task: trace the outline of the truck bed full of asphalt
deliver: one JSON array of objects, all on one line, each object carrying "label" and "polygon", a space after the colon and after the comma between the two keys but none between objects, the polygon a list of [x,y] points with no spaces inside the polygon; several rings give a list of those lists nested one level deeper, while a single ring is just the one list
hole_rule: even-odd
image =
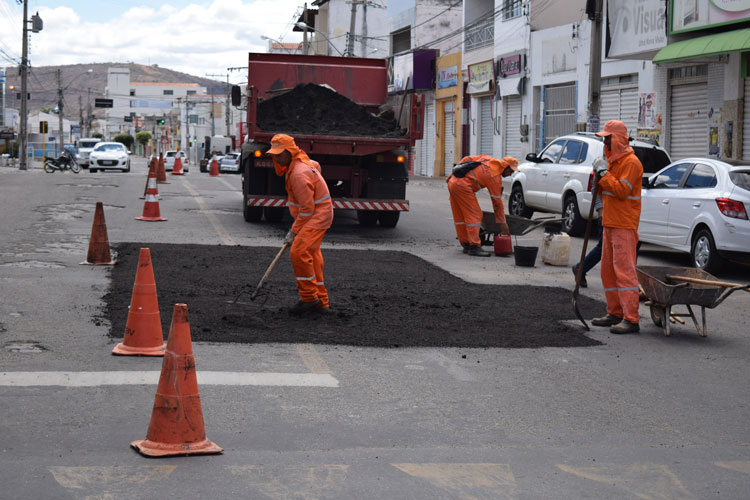
[{"label": "truck bed full of asphalt", "polygon": [[[522,348],[592,346],[601,343],[586,336],[582,325],[562,321],[575,319],[569,290],[554,287],[478,285],[466,282],[419,258],[404,252],[324,249],[325,279],[335,315],[300,318],[290,316],[286,310],[299,299],[288,254],[284,255],[255,301],[249,298],[278,249],[262,247],[122,243],[113,247],[118,262],[111,270],[111,286],[105,297],[104,319],[111,324],[111,337],[121,338],[124,334],[136,271],[140,247],[149,246],[152,259],[164,338],[168,336],[174,303],[184,303],[188,305],[192,341],[252,343],[304,343],[383,347],[489,347]],[[602,303],[580,295],[578,303],[585,317],[590,317],[605,309]],[[246,290],[235,304],[230,304],[242,290]]]},{"label": "truck bed full of asphalt", "polygon": [[405,132],[396,121],[377,117],[346,97],[326,87],[308,83],[297,85],[294,89],[258,103],[257,120],[259,128],[265,132],[275,132],[291,134],[394,138],[403,136]]}]

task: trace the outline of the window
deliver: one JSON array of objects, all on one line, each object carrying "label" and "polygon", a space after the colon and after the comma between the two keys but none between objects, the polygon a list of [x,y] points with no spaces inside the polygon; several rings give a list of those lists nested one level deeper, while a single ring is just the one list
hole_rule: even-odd
[{"label": "window", "polygon": [[[581,154],[584,144],[579,141],[572,141],[568,141],[560,156],[559,163],[564,164],[575,164],[580,163]],[[583,156],[585,157],[585,153]]]},{"label": "window", "polygon": [[411,32],[410,28],[408,28],[395,32],[391,33],[392,43],[392,54],[397,54],[403,52],[409,51],[411,48]]},{"label": "window", "polygon": [[688,177],[685,183],[685,188],[708,188],[715,187],[717,184],[716,176],[714,170],[710,166],[703,164],[696,164],[694,168]]},{"label": "window", "polygon": [[541,156],[542,162],[547,163],[556,163],[562,149],[565,144],[566,140],[558,140],[549,145],[544,151]]},{"label": "window", "polygon": [[672,166],[658,175],[654,183],[654,188],[677,188],[685,173],[693,164],[688,163],[683,163]]},{"label": "window", "polygon": [[129,95],[131,96],[135,96],[136,95],[135,90],[136,89],[130,89]]},{"label": "window", "polygon": [[510,19],[518,17],[522,14],[522,0],[504,0],[503,13],[503,19]]},{"label": "window", "polygon": [[195,95],[196,93],[196,91],[194,90],[187,90],[187,95]]},{"label": "window", "polygon": [[173,95],[173,90],[163,90],[163,95]]},{"label": "window", "polygon": [[737,186],[745,190],[750,191],[750,171],[733,171],[729,173],[730,180]]}]

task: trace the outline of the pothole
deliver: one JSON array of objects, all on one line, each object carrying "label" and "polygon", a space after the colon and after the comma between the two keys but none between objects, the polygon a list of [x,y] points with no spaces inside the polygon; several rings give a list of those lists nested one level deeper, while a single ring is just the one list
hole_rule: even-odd
[{"label": "pothole", "polygon": [[30,268],[44,268],[57,269],[64,268],[67,267],[61,264],[31,260],[31,261],[12,262],[0,264],[0,267],[16,267],[29,269]]},{"label": "pothole", "polygon": [[7,351],[11,352],[24,353],[36,353],[43,352],[47,350],[41,343],[34,341],[10,341],[5,344],[4,347]]}]

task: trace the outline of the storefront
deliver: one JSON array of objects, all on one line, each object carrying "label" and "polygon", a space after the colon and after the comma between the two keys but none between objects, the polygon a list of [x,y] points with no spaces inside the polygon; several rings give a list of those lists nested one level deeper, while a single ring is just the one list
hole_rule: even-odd
[{"label": "storefront", "polygon": [[471,95],[471,123],[470,150],[472,155],[483,154],[494,156],[494,138],[496,134],[495,118],[496,114],[494,107],[495,88],[494,65],[493,61],[485,61],[468,66],[469,80],[466,92]]},{"label": "storefront", "polygon": [[502,147],[502,152],[500,156],[511,156],[521,160],[524,155],[524,143],[529,138],[522,134],[522,123],[523,117],[522,98],[525,88],[525,54],[516,53],[497,58],[497,95],[500,100],[501,115],[500,120],[501,124],[500,128]]},{"label": "storefront", "polygon": [[448,176],[452,171],[453,165],[459,161],[461,156],[461,103],[463,99],[463,85],[461,73],[461,52],[456,52],[437,59],[437,80],[434,133],[435,139],[435,157],[433,161],[435,167],[434,176]]}]

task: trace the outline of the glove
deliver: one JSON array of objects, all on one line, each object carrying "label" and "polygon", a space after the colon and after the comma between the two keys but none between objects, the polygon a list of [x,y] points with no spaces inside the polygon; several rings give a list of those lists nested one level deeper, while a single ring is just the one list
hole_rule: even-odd
[{"label": "glove", "polygon": [[500,228],[500,234],[505,235],[510,235],[510,232],[509,227],[507,223],[501,223],[499,224]]},{"label": "glove", "polygon": [[285,243],[292,244],[296,235],[296,234],[289,230],[285,237],[283,241]]},{"label": "glove", "polygon": [[597,175],[597,176],[602,177],[607,173],[608,169],[608,163],[606,157],[598,157],[593,162],[593,168]]}]

